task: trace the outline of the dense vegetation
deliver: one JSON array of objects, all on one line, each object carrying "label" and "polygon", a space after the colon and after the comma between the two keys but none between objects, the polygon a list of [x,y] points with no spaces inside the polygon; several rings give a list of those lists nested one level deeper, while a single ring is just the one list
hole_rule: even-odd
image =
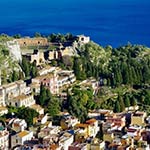
[{"label": "dense vegetation", "polygon": [[37,76],[38,74],[38,70],[35,62],[31,63],[29,62],[27,58],[23,57],[22,59],[22,63],[21,61],[20,65],[25,75],[25,77],[27,77],[31,76],[33,78]]},{"label": "dense vegetation", "polygon": [[[103,48],[94,43],[90,43],[80,47],[80,57],[74,58],[74,64],[73,68],[78,80],[82,80],[88,77],[93,76],[97,78],[100,82],[100,89],[95,98],[97,102],[97,108],[105,108],[112,109],[116,112],[120,112],[125,110],[125,107],[134,106],[138,103],[138,104],[142,104],[140,109],[147,107],[150,103],[149,91],[150,85],[150,49],[146,47],[137,45],[133,45],[129,44],[123,47],[118,48],[114,49],[110,46]],[[145,104],[145,106],[142,105]]]},{"label": "dense vegetation", "polygon": [[88,110],[93,109],[97,106],[95,106],[96,102],[95,104],[93,97],[93,92],[92,88],[88,88],[84,89],[78,86],[79,87],[73,87],[71,91],[68,93],[67,108],[70,114],[74,116],[75,116],[80,119],[81,122],[84,122],[86,120],[88,112]]},{"label": "dense vegetation", "polygon": [[[78,57],[63,56],[61,59],[52,62],[53,65],[58,66],[64,69],[73,69],[77,79],[81,81],[89,77],[94,77],[99,81],[100,87],[96,96],[95,94],[92,98],[95,108],[111,109],[115,112],[120,112],[125,110],[125,107],[134,106],[138,104],[141,110],[145,110],[145,107],[149,114],[150,94],[149,90],[150,86],[150,49],[144,46],[127,44],[128,45],[113,49],[110,45],[104,48],[90,41],[88,44],[78,46]],[[72,114],[79,117],[82,121],[86,117],[87,110],[92,109],[87,107],[85,102],[84,107],[80,100],[83,95],[79,87],[79,91],[74,93],[73,95],[68,95],[68,111]],[[82,114],[81,119],[79,114]]]},{"label": "dense vegetation", "polygon": [[17,117],[21,119],[25,119],[25,120],[27,123],[28,127],[33,125],[33,118],[37,117],[39,115],[35,110],[28,107],[20,107],[18,108],[10,106],[8,108],[8,114],[4,115],[3,118],[7,117],[5,118],[11,118],[13,116]]},{"label": "dense vegetation", "polygon": [[46,88],[41,84],[40,89],[40,93],[38,97],[37,98],[37,103],[40,104],[44,109],[45,107],[45,112],[52,116],[52,117],[60,113],[61,109],[60,104],[61,106],[59,99],[55,96],[53,96],[50,92],[50,90]]},{"label": "dense vegetation", "polygon": [[74,37],[71,33],[68,33],[64,35],[65,34],[59,34],[61,33],[55,34],[53,33],[48,36],[47,37],[48,41],[51,42],[55,42],[62,43],[70,41],[73,41],[75,39],[75,35]]}]

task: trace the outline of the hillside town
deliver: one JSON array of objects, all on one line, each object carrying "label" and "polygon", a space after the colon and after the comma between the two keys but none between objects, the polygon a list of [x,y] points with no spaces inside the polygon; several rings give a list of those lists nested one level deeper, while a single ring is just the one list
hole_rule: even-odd
[{"label": "hillside town", "polygon": [[[94,77],[88,77],[83,81],[78,80],[74,71],[74,70],[65,69],[55,65],[48,65],[56,59],[58,60],[63,56],[78,56],[78,51],[77,47],[81,46],[90,42],[90,38],[80,34],[74,42],[52,43],[48,42],[46,38],[42,37],[32,38],[27,37],[16,39],[13,41],[7,43],[12,56],[20,62],[23,58],[27,59],[30,63],[35,63],[38,70],[37,76],[20,80],[5,84],[0,83],[0,117],[1,115],[0,124],[0,150],[150,150],[150,117],[148,113],[140,110],[138,104],[131,106],[125,107],[125,110],[121,112],[115,112],[110,109],[97,109],[89,110],[87,116],[86,120],[82,121],[76,116],[73,115],[65,109],[61,110],[54,118],[46,111],[46,106],[40,104],[38,100],[42,87],[49,91],[51,95],[57,97],[59,101],[63,102],[65,105],[67,102],[67,94],[70,92],[73,96],[73,86],[79,87],[82,90],[88,91],[88,89],[92,89],[92,96],[96,95],[98,90],[100,90],[104,83],[104,79],[97,79]],[[28,108],[35,111],[38,115],[35,116],[30,120],[31,124],[27,123],[26,118],[19,117],[15,115],[15,111],[10,113],[10,109],[18,109],[21,108]],[[18,47],[13,50],[13,44],[17,42]],[[15,52],[16,49],[21,49],[21,52]],[[2,117],[5,116],[5,119]]]}]

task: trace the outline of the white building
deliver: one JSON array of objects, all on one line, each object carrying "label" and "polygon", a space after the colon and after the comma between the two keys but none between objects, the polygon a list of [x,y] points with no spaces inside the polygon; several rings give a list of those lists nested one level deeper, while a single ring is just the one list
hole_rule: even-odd
[{"label": "white building", "polygon": [[10,98],[15,97],[22,94],[23,93],[27,92],[27,89],[26,84],[23,80],[19,80],[19,81],[14,82],[4,85],[0,86],[0,106],[5,106],[7,102]]},{"label": "white building", "polygon": [[32,83],[36,84],[35,83],[41,84],[48,88],[52,94],[57,94],[59,90],[57,84],[58,76],[54,73],[48,73],[50,74],[42,75],[32,79]]},{"label": "white building", "polygon": [[130,126],[127,131],[127,135],[130,137],[139,136],[141,132],[142,128],[141,126]]},{"label": "white building", "polygon": [[74,139],[74,135],[71,134],[67,132],[66,132],[58,139],[60,139],[59,142],[60,147],[64,150],[68,150],[69,146],[73,143]]},{"label": "white building", "polygon": [[13,99],[8,100],[8,105],[16,107],[20,107],[25,106],[26,107],[30,107],[30,106],[35,104],[35,101],[32,94],[28,94],[28,95],[23,94],[16,97],[11,98]]},{"label": "white building", "polygon": [[54,71],[55,71],[56,67],[53,67],[47,66],[39,70],[39,72],[38,72],[40,76],[43,75],[45,75]]},{"label": "white building", "polygon": [[36,111],[41,115],[42,114],[44,114],[44,107],[43,109],[40,105],[36,104],[34,104],[29,107],[33,109]]},{"label": "white building", "polygon": [[9,150],[9,132],[6,130],[1,130],[0,133],[0,149],[5,150]]},{"label": "white building", "polygon": [[54,133],[55,135],[58,134],[60,131],[60,126],[52,126],[50,127],[45,127],[41,129],[41,130],[38,134],[38,138],[42,137],[43,139],[45,137],[46,139],[46,136],[52,136]]},{"label": "white building", "polygon": [[33,137],[33,133],[31,130],[30,132],[26,130],[22,131],[18,133],[16,133],[16,134],[11,136],[11,148],[13,148],[15,146],[19,145],[23,145],[25,141],[31,140]]},{"label": "white building", "polygon": [[73,72],[74,71],[62,70],[58,72],[57,71],[58,77],[57,83],[59,88],[65,85],[68,85],[74,83],[76,80],[76,78]]},{"label": "white building", "polygon": [[75,117],[68,114],[67,114],[63,116],[60,122],[61,128],[65,130],[66,129],[71,128],[69,127],[74,127],[77,123],[81,123],[80,122],[78,119],[78,118]]},{"label": "white building", "polygon": [[95,80],[97,79],[95,79],[91,77],[92,78],[89,78],[79,83],[80,86],[84,88],[87,87],[85,88],[90,87],[92,87],[93,91],[93,95],[97,92],[99,85],[98,81]]},{"label": "white building", "polygon": [[32,92],[36,94],[39,94],[40,92],[40,83],[33,82],[33,84],[32,82],[29,86]]},{"label": "white building", "polygon": [[23,94],[21,95],[20,95],[16,97],[12,98],[9,100],[8,101],[8,105],[16,107],[20,107],[25,106],[26,107],[30,107],[30,106],[35,104],[35,101],[32,94],[27,95]]},{"label": "white building", "polygon": [[82,44],[86,44],[90,42],[90,37],[82,35],[78,35],[77,38],[78,36],[78,42],[80,42]]},{"label": "white building", "polygon": [[18,119],[14,119],[12,125],[12,129],[16,131],[17,132],[23,131],[27,128],[27,124],[25,120],[23,119],[22,119],[16,118]]},{"label": "white building", "polygon": [[98,121],[99,120],[94,119],[90,119],[86,121],[86,124],[90,125],[88,127],[89,132],[89,136],[94,137],[96,136],[99,130]]}]

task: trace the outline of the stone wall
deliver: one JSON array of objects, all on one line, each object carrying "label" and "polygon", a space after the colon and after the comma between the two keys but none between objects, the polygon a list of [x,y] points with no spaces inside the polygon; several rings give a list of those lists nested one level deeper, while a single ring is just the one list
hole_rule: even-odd
[{"label": "stone wall", "polygon": [[48,41],[47,38],[44,38],[40,37],[38,38],[25,38],[17,39],[18,42],[21,47],[28,46],[47,46],[48,45]]},{"label": "stone wall", "polygon": [[15,60],[19,61],[23,60],[22,59],[21,53],[20,46],[16,40],[12,40],[14,41],[9,41],[7,42],[7,46],[11,55]]}]

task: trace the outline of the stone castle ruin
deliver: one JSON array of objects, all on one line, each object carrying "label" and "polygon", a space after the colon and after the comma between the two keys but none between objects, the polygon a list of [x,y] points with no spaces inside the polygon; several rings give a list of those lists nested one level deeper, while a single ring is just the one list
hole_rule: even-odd
[{"label": "stone castle ruin", "polygon": [[[28,38],[30,37],[25,38],[17,39],[17,41],[21,48],[29,49],[33,49],[34,50],[33,53],[25,53],[24,56],[28,58],[31,63],[34,62],[36,62],[36,65],[39,65],[45,62],[47,59],[50,60],[60,59],[62,57],[66,55],[70,56],[74,56],[78,53],[76,48],[79,43],[80,45],[88,43],[90,40],[90,38],[83,35],[80,35],[76,37],[78,40],[73,42],[73,43],[68,44],[67,46],[62,43],[52,43],[48,42],[47,38],[40,37],[36,38]],[[49,50],[47,49],[51,48],[52,45],[53,49]],[[45,54],[47,54],[47,58],[45,58]],[[42,46],[42,50],[38,50],[41,48]]]},{"label": "stone castle ruin", "polygon": [[39,37],[37,38],[25,38],[17,39],[18,43],[19,43],[20,47],[33,46],[48,46],[48,42],[47,38]]}]

